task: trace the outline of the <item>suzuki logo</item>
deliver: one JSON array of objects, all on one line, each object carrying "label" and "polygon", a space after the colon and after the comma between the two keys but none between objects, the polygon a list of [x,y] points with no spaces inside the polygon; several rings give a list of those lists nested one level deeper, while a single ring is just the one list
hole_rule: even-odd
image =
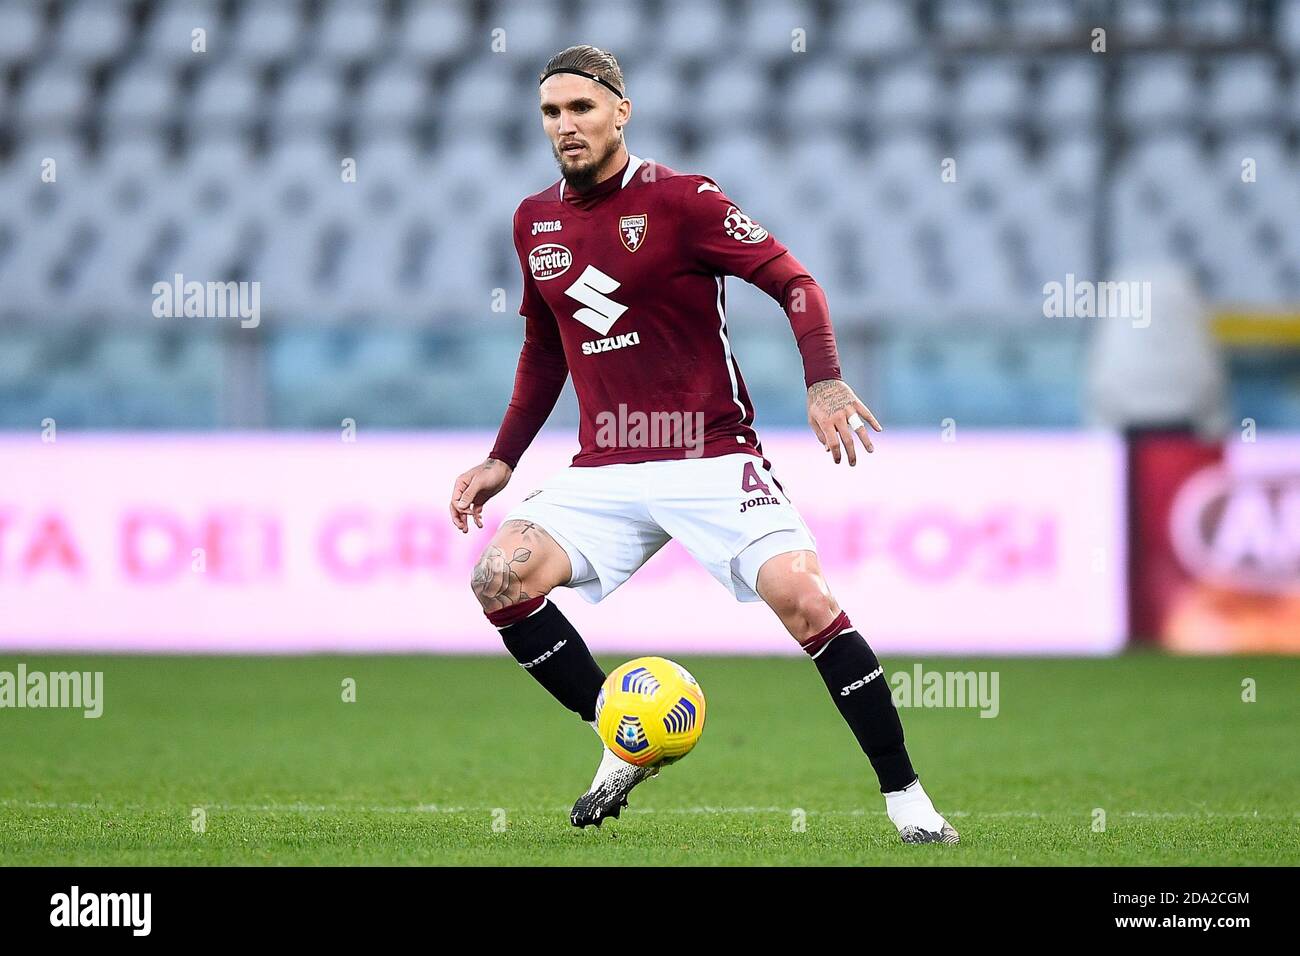
[{"label": "suzuki logo", "polygon": [[585,306],[575,312],[573,317],[602,335],[606,334],[619,318],[627,311],[628,307],[612,299],[606,295],[620,288],[620,283],[593,266],[589,265],[565,293]]}]

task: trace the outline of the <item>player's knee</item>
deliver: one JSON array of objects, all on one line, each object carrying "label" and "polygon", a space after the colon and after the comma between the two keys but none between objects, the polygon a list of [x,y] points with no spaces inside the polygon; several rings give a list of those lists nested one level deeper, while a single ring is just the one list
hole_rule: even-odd
[{"label": "player's knee", "polygon": [[814,635],[824,628],[839,614],[840,609],[821,576],[809,576],[780,589],[769,602],[786,627],[796,638],[801,639]]},{"label": "player's knee", "polygon": [[839,607],[828,591],[822,590],[805,589],[795,599],[795,618],[803,632],[808,636],[815,634],[829,624],[839,614]]},{"label": "player's knee", "polygon": [[497,610],[547,593],[567,580],[568,558],[564,551],[547,535],[534,525],[522,522],[507,522],[475,563],[471,576],[471,589],[486,611]]},{"label": "player's knee", "polygon": [[476,561],[471,576],[471,589],[485,611],[497,610],[545,593],[549,590],[536,572],[537,565],[531,562],[531,552],[517,540],[505,538],[487,546]]}]

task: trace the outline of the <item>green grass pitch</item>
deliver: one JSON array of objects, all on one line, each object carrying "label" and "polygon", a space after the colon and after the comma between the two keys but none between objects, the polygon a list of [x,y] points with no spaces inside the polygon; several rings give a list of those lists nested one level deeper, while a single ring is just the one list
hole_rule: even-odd
[{"label": "green grass pitch", "polygon": [[[598,830],[571,828],[566,812],[594,772],[599,746],[590,729],[559,707],[510,660],[502,658],[376,657],[243,658],[55,657],[3,655],[0,670],[103,670],[105,714],[96,720],[68,710],[0,710],[0,862],[7,865],[262,864],[678,864],[993,865],[1300,864],[1300,667],[1295,660],[1255,658],[1177,659],[1142,653],[1106,660],[925,659],[926,669],[998,671],[1001,713],[991,720],[973,710],[903,709],[909,748],[928,791],[962,834],[960,846],[903,846],[888,821],[870,769],[807,659],[680,658],[702,682],[709,704],[707,727],[697,751],[634,791],[630,809]],[[914,660],[891,656],[885,673],[911,668]],[[1244,678],[1256,681],[1257,701],[1242,702]],[[356,702],[342,701],[344,679],[356,680]],[[1104,831],[1094,831],[1095,808],[1106,812]]]}]

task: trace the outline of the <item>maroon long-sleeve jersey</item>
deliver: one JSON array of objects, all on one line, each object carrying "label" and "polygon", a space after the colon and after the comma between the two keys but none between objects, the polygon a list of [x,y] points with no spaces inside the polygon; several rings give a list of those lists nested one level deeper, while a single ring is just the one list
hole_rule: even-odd
[{"label": "maroon long-sleeve jersey", "polygon": [[[838,361],[822,292],[778,239],[736,207],[710,177],[677,172],[661,164],[631,157],[622,171],[579,195],[560,182],[522,201],[514,216],[514,241],[523,272],[522,314],[527,322],[513,396],[492,454],[513,467],[552,410],[568,373],[572,375],[581,415],[577,467],[746,452],[761,456],[749,394],[732,352],[725,310],[725,274],[752,281],[780,301],[791,318],[809,382],[839,377]],[[650,420],[666,427],[636,432],[636,425]],[[691,424],[702,424],[702,434],[690,432]]]}]

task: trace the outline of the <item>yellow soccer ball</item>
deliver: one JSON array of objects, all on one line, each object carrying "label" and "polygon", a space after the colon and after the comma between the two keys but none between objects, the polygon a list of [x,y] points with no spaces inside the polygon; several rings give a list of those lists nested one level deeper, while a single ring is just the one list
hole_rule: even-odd
[{"label": "yellow soccer ball", "polygon": [[704,694],[699,684],[687,670],[671,660],[659,657],[641,657],[621,665],[607,676],[597,699],[596,718],[600,735],[610,750],[623,759],[638,766],[649,767],[677,761],[695,746],[703,731],[706,709]]}]

